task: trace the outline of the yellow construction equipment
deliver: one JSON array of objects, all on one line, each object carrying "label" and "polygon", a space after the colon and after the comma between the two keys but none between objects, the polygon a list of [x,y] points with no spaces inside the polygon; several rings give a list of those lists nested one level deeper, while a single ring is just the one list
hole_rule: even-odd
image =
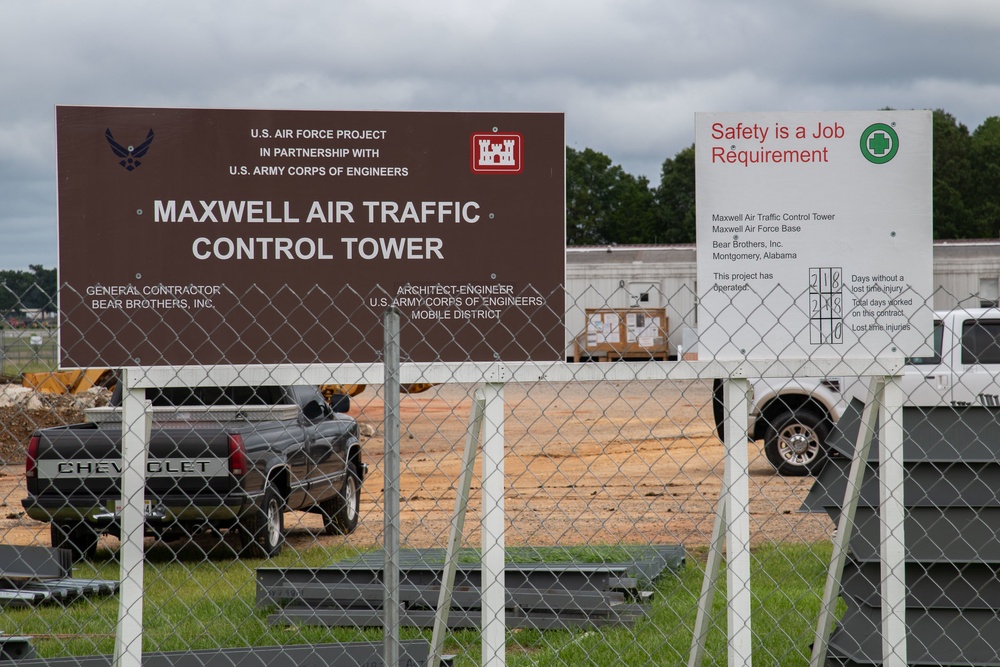
[{"label": "yellow construction equipment", "polygon": [[[321,392],[328,402],[332,394],[345,394],[352,397],[357,395],[364,391],[367,385],[362,384],[354,385],[327,384],[320,387]],[[403,384],[400,388],[402,393],[413,394],[420,393],[428,390],[435,385],[432,383],[413,383],[411,384]]]},{"label": "yellow construction equipment", "polygon": [[22,379],[22,386],[34,389],[42,393],[53,394],[73,394],[83,392],[96,387],[110,387],[114,385],[114,373],[109,369],[86,369],[48,372],[24,373]]},{"label": "yellow construction equipment", "polygon": [[331,396],[335,394],[347,395],[352,397],[364,391],[367,386],[363,384],[355,385],[325,384],[320,386],[320,390],[326,400],[329,401]]},{"label": "yellow construction equipment", "polygon": [[[22,385],[43,393],[54,394],[73,394],[85,391],[94,387],[104,387],[113,388],[115,381],[114,372],[109,369],[97,368],[99,369],[88,369],[30,373],[25,373],[22,377]],[[353,397],[367,389],[365,384],[344,385],[338,384],[327,384],[320,387],[321,392],[328,401],[333,394],[345,394]],[[401,392],[413,394],[428,390],[434,385],[430,383],[415,383],[401,386]]]}]

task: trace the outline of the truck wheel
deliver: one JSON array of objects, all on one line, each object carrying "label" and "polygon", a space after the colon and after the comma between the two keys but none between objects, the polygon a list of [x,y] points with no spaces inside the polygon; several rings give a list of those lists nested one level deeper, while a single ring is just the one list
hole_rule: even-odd
[{"label": "truck wheel", "polygon": [[284,502],[272,486],[267,486],[263,498],[262,508],[254,507],[241,518],[238,528],[241,545],[241,555],[251,558],[273,558],[280,554],[285,541],[284,520]]},{"label": "truck wheel", "polygon": [[780,475],[803,476],[818,472],[825,462],[827,457],[826,442],[830,429],[829,419],[815,411],[801,408],[783,413],[772,419],[768,420],[765,435],[764,451],[769,461]]},{"label": "truck wheel", "polygon": [[320,507],[324,520],[324,530],[327,535],[349,535],[355,531],[359,522],[360,500],[361,487],[358,476],[354,468],[350,467],[345,477],[342,488],[334,497],[320,503]]},{"label": "truck wheel", "polygon": [[74,560],[92,559],[96,556],[99,534],[84,522],[72,523],[58,523],[52,522],[50,526],[50,537],[52,547],[66,549],[72,552]]}]

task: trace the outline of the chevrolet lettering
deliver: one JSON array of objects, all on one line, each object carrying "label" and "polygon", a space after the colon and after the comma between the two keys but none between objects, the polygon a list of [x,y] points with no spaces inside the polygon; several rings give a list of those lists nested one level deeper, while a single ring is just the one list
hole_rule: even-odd
[{"label": "chevrolet lettering", "polygon": [[[149,460],[146,465],[147,476],[183,474],[184,473],[197,473],[203,476],[220,476],[228,474],[224,460],[218,459],[194,460],[165,460]],[[108,477],[121,475],[121,461],[39,461],[37,467],[38,471],[48,471],[54,464],[56,475],[81,478],[88,477]]]}]

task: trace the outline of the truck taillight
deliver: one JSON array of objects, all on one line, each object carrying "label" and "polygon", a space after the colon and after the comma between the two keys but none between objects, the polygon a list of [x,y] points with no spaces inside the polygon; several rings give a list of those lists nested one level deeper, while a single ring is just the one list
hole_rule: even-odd
[{"label": "truck taillight", "polygon": [[36,467],[40,441],[40,436],[34,434],[30,439],[27,449],[25,467],[25,474],[26,478],[34,478],[37,474]]},{"label": "truck taillight", "polygon": [[247,460],[246,451],[241,434],[230,434],[228,438],[229,450],[229,470],[232,475],[240,477],[246,474],[247,470]]}]

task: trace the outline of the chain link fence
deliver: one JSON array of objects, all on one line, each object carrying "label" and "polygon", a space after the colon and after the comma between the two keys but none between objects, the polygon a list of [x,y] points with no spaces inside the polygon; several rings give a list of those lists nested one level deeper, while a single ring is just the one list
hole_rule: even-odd
[{"label": "chain link fence", "polygon": [[[420,331],[436,324],[414,321],[401,309],[401,335],[385,340],[383,303],[367,295],[348,313],[321,292],[302,300],[320,328],[303,339],[334,339],[345,330],[381,355],[375,363],[327,366],[316,363],[107,369],[56,374],[56,328],[4,328],[0,489],[2,659],[100,665],[141,651],[148,664],[382,664],[383,654],[406,665],[426,664],[440,653],[455,665],[648,665],[727,664],[733,654],[725,575],[705,618],[703,656],[696,651],[699,602],[712,572],[721,498],[737,483],[747,485],[747,517],[725,516],[748,527],[752,655],[757,664],[808,665],[815,636],[859,433],[881,432],[850,396],[865,397],[864,379],[808,373],[780,379],[778,364],[753,383],[746,470],[727,481],[721,423],[729,419],[718,379],[747,371],[693,359],[694,350],[664,345],[666,323],[640,308],[611,319],[612,303],[567,296],[567,312],[589,329],[570,333],[565,357],[592,361],[536,366],[495,361],[461,363],[409,362]],[[1000,344],[986,340],[1000,320],[997,312],[963,311],[954,341],[939,324],[936,357],[914,360],[920,381],[903,407],[906,503],[905,622],[910,661],[919,664],[1000,664],[989,630],[1000,623],[996,550],[996,377],[987,361]],[[832,613],[836,624],[826,664],[882,664],[878,449],[872,449]],[[150,416],[150,439],[137,464],[122,457],[122,432],[144,434],[134,415]],[[221,328],[200,333],[215,350],[241,346],[242,330]],[[133,464],[146,476],[142,504],[120,493]],[[129,642],[124,600],[138,600],[141,648]],[[484,333],[503,320],[467,318],[461,325]],[[115,332],[72,332],[98,347]],[[135,326],[155,326],[155,312],[139,309]],[[941,383],[951,357],[968,363]],[[952,398],[974,378],[973,399]],[[857,373],[871,376],[882,367],[873,362]],[[136,525],[125,512],[134,505],[141,513]],[[483,610],[500,618],[500,635]],[[139,545],[137,565],[125,547]],[[56,382],[42,389],[38,373]]]}]

